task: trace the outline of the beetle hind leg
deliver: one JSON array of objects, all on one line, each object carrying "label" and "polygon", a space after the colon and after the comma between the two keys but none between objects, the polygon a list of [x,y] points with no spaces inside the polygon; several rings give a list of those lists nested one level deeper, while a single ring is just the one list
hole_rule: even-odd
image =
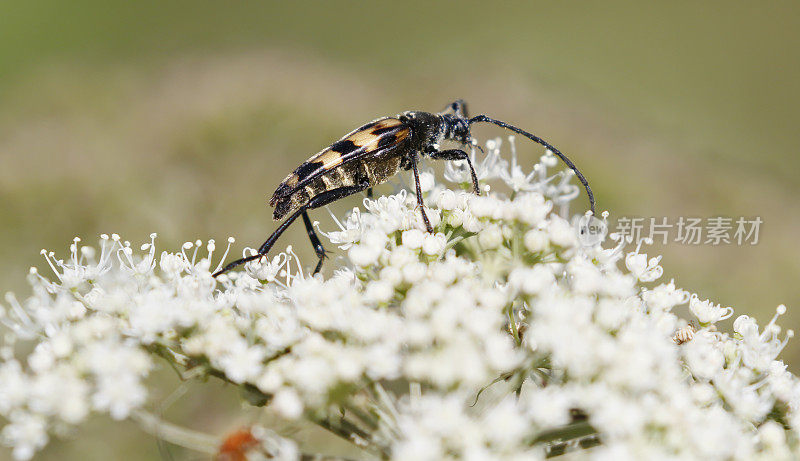
[{"label": "beetle hind leg", "polygon": [[344,197],[369,189],[370,185],[368,180],[364,179],[359,184],[352,186],[346,186],[324,192],[312,198],[306,206],[302,210],[302,214],[304,222],[308,235],[319,261],[313,272],[315,274],[319,272],[326,257],[326,251],[322,245],[313,227],[306,211],[309,209],[318,208]]},{"label": "beetle hind leg", "polygon": [[265,257],[276,241],[289,226],[293,222],[302,214],[305,213],[307,206],[304,206],[293,214],[282,223],[267,239],[259,248],[258,252],[254,255],[241,258],[230,263],[223,268],[212,275],[215,278],[224,273],[238,266],[262,257]]},{"label": "beetle hind leg", "polygon": [[244,264],[248,262],[266,256],[263,254],[257,253],[257,254],[242,258],[234,261],[230,263],[212,275],[215,278],[220,275],[240,265]]},{"label": "beetle hind leg", "polygon": [[302,216],[309,236],[315,251],[320,259],[313,273],[317,273],[321,268],[322,262],[325,257],[325,251],[307,215],[307,210],[320,207],[339,199],[362,191],[370,187],[369,181],[363,179],[359,185],[342,187],[320,193],[286,219],[280,225],[268,238],[260,247],[257,254],[246,257],[233,261],[217,272],[213,274],[213,277],[217,277],[233,268],[259,258],[266,256],[269,251],[282,234],[298,217]]},{"label": "beetle hind leg", "polygon": [[307,233],[316,254],[319,260],[312,274],[317,274],[321,269],[323,262],[326,257],[326,252],[314,228],[306,211],[304,209],[302,216]]}]

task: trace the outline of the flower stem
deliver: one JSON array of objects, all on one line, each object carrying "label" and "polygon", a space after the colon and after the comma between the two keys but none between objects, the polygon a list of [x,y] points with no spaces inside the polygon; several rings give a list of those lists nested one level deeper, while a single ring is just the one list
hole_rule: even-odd
[{"label": "flower stem", "polygon": [[218,451],[218,447],[220,442],[217,438],[207,434],[191,430],[165,421],[153,414],[142,410],[136,410],[131,416],[133,420],[137,422],[144,431],[160,439],[179,446],[203,453],[210,454],[214,454]]}]

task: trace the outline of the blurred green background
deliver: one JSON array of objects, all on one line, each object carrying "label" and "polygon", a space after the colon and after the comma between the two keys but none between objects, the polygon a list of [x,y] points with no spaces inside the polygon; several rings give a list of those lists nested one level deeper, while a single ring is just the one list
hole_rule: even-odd
[{"label": "blurred green background", "polygon": [[[665,278],[675,277],[678,285],[766,322],[781,302],[789,307],[781,325],[791,329],[800,320],[798,176],[800,137],[800,10],[796,3],[668,2],[234,2],[0,1],[0,262],[0,289],[24,293],[28,266],[43,264],[37,251],[45,247],[64,254],[73,235],[92,242],[100,232],[116,232],[138,244],[152,232],[159,232],[159,248],[176,248],[185,240],[237,237],[236,250],[260,244],[274,226],[265,200],[281,179],[300,162],[362,122],[409,109],[436,111],[456,97],[468,100],[473,113],[484,112],[535,132],[570,154],[590,180],[601,208],[619,216],[761,217],[764,221],[757,246],[686,246],[675,243],[649,250],[664,254]],[[75,433],[73,441],[50,446],[41,459],[114,459],[124,452],[127,459],[156,459],[165,455],[151,438],[129,425],[111,425],[104,419]],[[219,435],[257,417],[240,409],[236,396],[222,385],[192,391],[167,412],[171,420]],[[298,224],[282,242],[293,243],[310,266],[314,258]],[[794,339],[782,356],[795,371],[800,370],[800,341]],[[175,459],[197,459],[197,455],[172,449]],[[179,386],[176,378],[164,371],[165,388]],[[531,163],[541,152],[528,145],[524,151]],[[332,225],[325,211],[314,213],[326,228]],[[355,197],[337,206],[345,210],[360,203]],[[506,134],[486,129],[483,137]]]}]

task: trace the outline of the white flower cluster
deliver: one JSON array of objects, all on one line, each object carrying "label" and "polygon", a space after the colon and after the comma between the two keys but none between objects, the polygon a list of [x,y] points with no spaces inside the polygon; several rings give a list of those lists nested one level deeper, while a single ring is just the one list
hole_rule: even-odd
[{"label": "white flower cluster", "polygon": [[[270,406],[286,418],[306,418],[379,457],[403,460],[479,459],[537,459],[569,452],[595,459],[792,459],[800,455],[800,382],[777,357],[793,332],[782,334],[775,318],[763,330],[747,315],[736,318],[733,334],[717,331],[715,323],[733,315],[733,309],[712,304],[667,283],[653,286],[662,275],[660,257],[648,259],[640,247],[625,255],[622,241],[609,248],[584,240],[575,225],[560,215],[578,193],[568,174],[547,175],[556,160],[548,153],[529,175],[520,169],[511,139],[511,163],[500,157],[500,139],[487,142],[486,157],[476,164],[482,184],[507,185],[507,194],[486,188],[480,197],[471,193],[463,165],[448,164],[444,176],[463,187],[449,189],[435,183],[431,172],[422,174],[428,215],[436,233],[426,233],[414,197],[406,191],[364,202],[325,236],[348,256],[329,279],[306,273],[291,248],[269,260],[253,261],[242,271],[211,278],[215,242],[187,242],[179,252],[155,254],[154,236],[137,251],[117,236],[102,236],[100,254],[76,240],[66,261],[44,252],[55,279],[31,271],[32,296],[20,303],[10,295],[0,317],[5,328],[0,369],[0,415],[7,420],[1,438],[18,459],[29,459],[48,442],[48,436],[85,420],[91,411],[105,412],[120,420],[147,406],[146,376],[153,367],[165,361],[195,378],[217,377],[245,389],[251,404]],[[284,459],[300,456],[293,444],[273,437]],[[33,351],[24,358],[16,343],[33,343]]]}]

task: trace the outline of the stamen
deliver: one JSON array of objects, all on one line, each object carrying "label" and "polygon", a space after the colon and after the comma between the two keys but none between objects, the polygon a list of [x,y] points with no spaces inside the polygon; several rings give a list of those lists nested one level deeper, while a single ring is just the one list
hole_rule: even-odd
[{"label": "stamen", "polygon": [[288,245],[286,249],[287,259],[286,270],[286,285],[290,286],[291,277],[290,262],[289,255],[294,259],[297,266],[298,271],[296,277],[300,278],[301,280],[305,279],[302,266],[299,258],[293,251],[292,245]]},{"label": "stamen", "polygon": [[191,263],[188,257],[185,252],[185,250],[187,250],[193,247],[193,243],[188,241],[183,244],[181,249],[181,253],[184,259],[187,264],[191,264]]},{"label": "stamen", "polygon": [[63,281],[61,275],[61,273],[57,270],[55,265],[54,264],[51,260],[52,255],[54,254],[52,252],[48,253],[47,250],[43,249],[40,252],[41,255],[43,255],[48,264],[59,280],[59,281]]},{"label": "stamen", "polygon": [[24,325],[5,325],[11,327],[16,333],[21,331],[27,336],[33,336],[40,332],[41,330],[29,316],[25,310],[18,301],[13,293],[9,292],[5,295],[6,302],[10,305],[12,310],[16,316]]},{"label": "stamen", "polygon": [[[224,262],[226,259],[232,244],[235,242],[235,238],[231,237],[230,236],[227,240],[228,243],[225,250],[223,255],[218,264],[212,273],[215,273],[219,271],[223,266]],[[211,254],[209,254],[209,261],[211,258]]]},{"label": "stamen", "polygon": [[345,228],[338,219],[334,213],[333,213],[328,205],[326,205],[325,208],[326,210],[337,225],[344,232]]},{"label": "stamen", "polygon": [[760,336],[761,341],[765,341],[771,332],[774,338],[781,329],[775,325],[778,317],[786,313],[786,306],[782,304],[776,308],[776,312],[770,321],[764,328],[763,332]]}]

